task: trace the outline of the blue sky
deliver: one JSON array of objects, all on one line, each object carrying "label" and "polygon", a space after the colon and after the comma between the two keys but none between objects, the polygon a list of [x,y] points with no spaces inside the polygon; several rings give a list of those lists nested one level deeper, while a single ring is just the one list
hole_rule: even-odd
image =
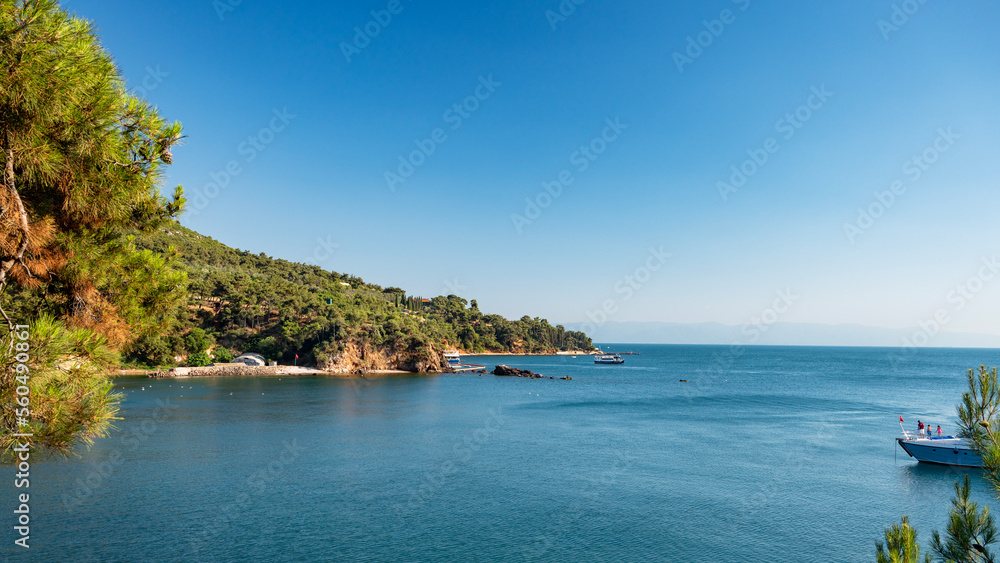
[{"label": "blue sky", "polygon": [[[167,187],[183,183],[194,204],[181,223],[232,246],[320,266],[426,296],[456,292],[508,317],[539,316],[555,322],[584,322],[605,307],[608,320],[745,323],[771,306],[779,289],[799,297],[779,318],[789,322],[857,323],[894,328],[918,327],[943,309],[949,316],[943,330],[1000,333],[1000,276],[982,263],[1000,252],[997,235],[1000,128],[1000,44],[995,29],[1000,7],[992,2],[845,1],[831,4],[718,0],[709,2],[509,1],[496,3],[379,1],[274,3],[245,0],[146,2],[72,0],[64,6],[95,23],[130,84],[185,127],[186,144],[176,152]],[[400,156],[420,165],[391,189],[385,173],[399,174]],[[718,184],[730,182],[733,166],[753,172],[736,192]],[[553,199],[542,186],[563,174],[570,182]],[[645,271],[651,248],[670,255],[656,271]],[[859,223],[859,207],[879,216]]]}]

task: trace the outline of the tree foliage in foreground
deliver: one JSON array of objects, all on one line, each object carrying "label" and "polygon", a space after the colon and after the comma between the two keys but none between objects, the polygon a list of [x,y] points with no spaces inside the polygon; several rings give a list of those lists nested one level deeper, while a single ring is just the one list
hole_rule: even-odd
[{"label": "tree foliage in foreground", "polygon": [[[0,458],[9,461],[12,449],[25,438],[14,438],[13,433],[33,434],[32,445],[57,452],[67,452],[78,440],[88,445],[106,433],[115,417],[121,397],[112,391],[112,384],[107,375],[119,360],[103,336],[88,328],[71,328],[47,315],[43,315],[31,321],[28,340],[31,346],[28,355],[30,402],[31,415],[26,426],[18,426],[13,400],[19,382],[13,377],[0,377],[0,395],[3,399],[4,407],[0,424],[3,430],[0,434]],[[14,372],[15,352],[4,345],[0,350],[0,362],[5,374]]]},{"label": "tree foliage in foreground", "polygon": [[[876,542],[876,563],[921,563],[919,545],[916,539],[917,533],[915,529],[909,525],[908,517],[903,516],[901,524],[895,524],[885,532],[885,543]],[[925,554],[924,562],[929,563],[931,559],[929,554]]]},{"label": "tree foliage in foreground", "polygon": [[969,391],[963,394],[962,401],[958,408],[961,425],[960,435],[971,442],[982,459],[987,478],[992,484],[995,490],[1000,491],[1000,416],[1000,391],[997,367],[990,370],[981,365],[977,373],[970,369],[968,373]]},{"label": "tree foliage in foreground", "polygon": [[[4,334],[0,394],[0,428],[4,437],[20,430],[14,413],[13,376],[10,352],[15,324],[31,326],[30,419],[36,445],[67,452],[76,437],[88,440],[105,432],[119,404],[105,376],[117,349],[163,328],[183,299],[183,275],[169,267],[165,256],[136,248],[128,234],[153,229],[180,211],[184,201],[180,187],[169,202],[158,194],[165,166],[172,161],[171,149],[181,138],[180,124],[165,122],[148,103],[128,93],[111,56],[102,49],[90,22],[68,15],[54,0],[22,0],[0,2],[0,274],[0,312],[9,330]],[[4,452],[11,442],[4,438]]]},{"label": "tree foliage in foreground", "polygon": [[945,562],[968,563],[993,563],[995,559],[988,546],[996,541],[996,526],[988,507],[979,508],[977,503],[970,501],[970,478],[966,474],[962,484],[955,483],[956,496],[952,502],[946,538],[942,539],[937,531],[933,532],[932,548],[941,560]]}]

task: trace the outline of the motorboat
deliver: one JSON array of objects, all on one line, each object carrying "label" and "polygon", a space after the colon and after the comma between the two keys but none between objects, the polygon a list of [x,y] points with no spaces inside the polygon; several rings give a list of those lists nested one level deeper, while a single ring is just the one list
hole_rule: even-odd
[{"label": "motorboat", "polygon": [[616,354],[606,354],[604,355],[599,355],[595,356],[594,361],[595,364],[624,364],[624,359],[620,355]]},{"label": "motorboat", "polygon": [[901,448],[911,457],[921,462],[943,465],[969,467],[983,467],[982,459],[972,446],[970,442],[963,438],[951,436],[928,436],[914,435],[903,430],[903,436],[896,439]]}]

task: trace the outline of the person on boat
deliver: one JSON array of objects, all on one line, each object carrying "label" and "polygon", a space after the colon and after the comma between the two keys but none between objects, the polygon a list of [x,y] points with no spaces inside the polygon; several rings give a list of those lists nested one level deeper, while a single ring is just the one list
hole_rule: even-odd
[{"label": "person on boat", "polygon": [[918,421],[918,430],[920,437],[924,437],[925,435],[925,427],[923,422],[919,420]]},{"label": "person on boat", "polygon": [[940,425],[937,426],[937,431],[938,437],[941,437],[942,433],[942,430]]}]

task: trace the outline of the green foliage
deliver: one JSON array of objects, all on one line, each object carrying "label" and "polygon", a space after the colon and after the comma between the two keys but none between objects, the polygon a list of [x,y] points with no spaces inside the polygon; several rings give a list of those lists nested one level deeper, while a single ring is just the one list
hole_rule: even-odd
[{"label": "green foliage", "polygon": [[[117,355],[107,345],[106,338],[88,329],[72,329],[49,315],[43,315],[31,322],[27,341],[30,347],[27,353],[29,370],[26,384],[29,390],[30,410],[27,426],[19,426],[14,400],[16,387],[25,384],[23,379],[18,382],[15,366],[17,350],[0,345],[0,397],[4,398],[0,412],[0,458],[11,462],[11,451],[17,442],[29,441],[33,451],[39,448],[68,455],[75,441],[90,445],[95,438],[106,436],[117,414],[121,396],[112,392],[112,384],[106,375],[118,361]],[[13,433],[33,434],[30,438],[13,438]]]},{"label": "green foliage", "polygon": [[134,362],[153,367],[164,366],[172,363],[173,357],[172,349],[168,341],[161,337],[157,336],[145,336],[131,346],[128,355],[129,359]]},{"label": "green foliage", "polygon": [[962,401],[957,408],[961,424],[960,436],[968,439],[982,458],[987,477],[997,491],[1000,491],[1000,420],[997,415],[1000,411],[1000,391],[997,368],[990,370],[981,365],[977,373],[970,369],[967,374],[969,390],[962,395]]},{"label": "green foliage", "polygon": [[211,335],[206,333],[204,329],[195,326],[184,338],[186,350],[192,353],[204,352],[216,342]]},{"label": "green foliage", "polygon": [[214,362],[207,352],[201,351],[188,355],[187,365],[190,367],[195,367],[208,366]]},{"label": "green foliage", "polygon": [[[170,202],[159,195],[165,168],[172,160],[171,148],[182,138],[180,124],[165,122],[151,105],[129,93],[111,56],[102,48],[91,23],[65,12],[55,0],[15,0],[0,2],[0,238],[0,295],[12,302],[0,304],[18,324],[31,326],[31,412],[27,429],[36,447],[67,454],[75,441],[89,442],[107,432],[119,401],[106,374],[118,363],[117,351],[131,346],[148,359],[162,361],[166,347],[156,337],[176,323],[177,311],[185,305],[184,274],[170,267],[171,253],[136,248],[127,233],[152,230],[180,212],[185,199],[179,186]],[[0,427],[0,451],[9,453],[12,442],[15,369],[9,347],[15,341],[13,332],[0,337]]]},{"label": "green foliage", "polygon": [[[915,529],[910,526],[907,517],[903,515],[901,524],[895,524],[885,532],[885,544],[876,541],[876,563],[920,563],[919,545],[916,539],[917,533]],[[930,563],[930,555],[926,554],[924,559],[926,563]]]},{"label": "green foliage", "polygon": [[223,346],[220,346],[215,348],[213,352],[216,362],[221,363],[227,363],[231,362],[235,357],[231,350]]},{"label": "green foliage", "polygon": [[984,435],[986,429],[982,426],[983,422],[995,421],[1000,408],[1000,388],[997,381],[997,368],[993,368],[990,372],[984,365],[979,368],[978,374],[971,369],[967,373],[969,390],[962,395],[962,402],[958,407],[958,412],[961,423],[960,436],[973,439]]},{"label": "green foliage", "polygon": [[268,336],[259,340],[254,350],[253,351],[260,354],[270,361],[278,359],[282,354],[282,347],[274,336]]},{"label": "green foliage", "polygon": [[947,531],[947,538],[943,541],[937,531],[933,532],[932,547],[942,561],[968,563],[991,563],[996,560],[988,547],[997,540],[997,532],[994,520],[987,507],[979,508],[978,504],[969,500],[970,490],[970,478],[966,474],[962,485],[955,483],[956,496],[953,500]]},{"label": "green foliage", "polygon": [[[110,55],[103,50],[90,22],[69,15],[53,0],[20,0],[0,3],[0,87],[0,159],[4,169],[0,201],[0,287],[12,280],[20,286],[44,285],[43,311],[67,318],[72,325],[96,329],[117,347],[162,329],[170,312],[183,300],[182,279],[167,267],[164,256],[136,250],[124,235],[128,230],[151,230],[179,212],[185,200],[179,187],[172,202],[161,198],[159,191],[166,165],[173,161],[170,150],[181,138],[180,124],[165,122],[151,105],[129,93]],[[38,311],[16,307],[14,314],[25,320]]]}]

